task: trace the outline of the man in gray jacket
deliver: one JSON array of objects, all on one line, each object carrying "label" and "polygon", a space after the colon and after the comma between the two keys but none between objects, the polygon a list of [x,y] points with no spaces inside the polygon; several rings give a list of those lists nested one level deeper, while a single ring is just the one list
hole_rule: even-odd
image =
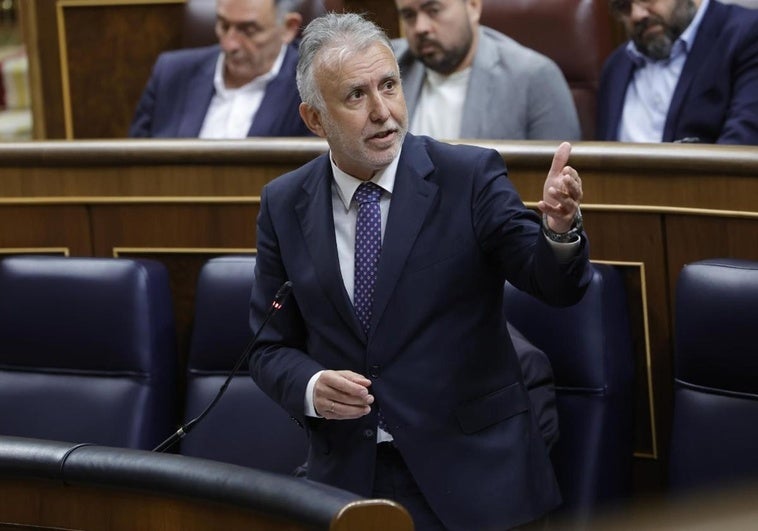
[{"label": "man in gray jacket", "polygon": [[410,119],[410,132],[445,139],[576,140],[582,137],[574,102],[563,74],[552,60],[492,29],[479,24],[483,0],[395,0],[405,38],[392,41],[400,68]]}]

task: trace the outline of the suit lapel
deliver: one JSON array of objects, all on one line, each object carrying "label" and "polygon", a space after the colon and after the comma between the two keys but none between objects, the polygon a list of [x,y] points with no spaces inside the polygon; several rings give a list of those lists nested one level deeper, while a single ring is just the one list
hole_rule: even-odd
[{"label": "suit lapel", "polygon": [[691,50],[688,55],[675,89],[670,106],[668,111],[662,141],[667,142],[675,140],[675,133],[678,120],[687,94],[695,77],[707,61],[708,56],[713,53],[723,53],[723,50],[717,50],[713,48],[713,44],[723,27],[726,7],[712,0],[707,11],[703,17]]},{"label": "suit lapel", "polygon": [[424,179],[435,169],[426,151],[419,140],[411,135],[407,135],[398,165],[394,188],[382,248],[374,297],[370,334],[373,333],[385,309],[403,270],[407,258],[420,231],[437,192],[437,186]]},{"label": "suit lapel", "polygon": [[502,67],[498,65],[498,54],[493,45],[479,28],[479,44],[471,68],[463,110],[460,137],[465,138],[478,138],[483,136],[482,131],[491,131],[496,128],[490,126],[490,120],[501,120],[502,116],[491,108],[491,98],[488,96],[502,89],[498,86],[509,81],[501,76],[496,75]]},{"label": "suit lapel", "polygon": [[401,72],[403,91],[409,113],[409,124],[413,118],[424,80],[425,72],[425,68],[420,61],[416,61],[409,51],[403,54],[399,61]]},{"label": "suit lapel", "polygon": [[177,136],[185,138],[198,137],[207,111],[214,93],[214,87],[213,82],[218,54],[212,54],[196,71],[187,84],[187,93],[184,105],[184,111],[177,130]]},{"label": "suit lapel", "polygon": [[297,60],[296,51],[293,46],[288,46],[279,74],[267,84],[262,101],[255,115],[247,136],[279,136],[283,127],[280,118],[282,114],[282,105],[290,105],[289,96],[293,89],[291,76],[294,76],[295,67]]},{"label": "suit lapel", "polygon": [[303,188],[304,190],[294,208],[298,217],[306,246],[319,281],[338,314],[358,338],[365,342],[365,335],[354,311],[342,279],[336,244],[331,191],[332,173],[328,154],[317,159]]}]

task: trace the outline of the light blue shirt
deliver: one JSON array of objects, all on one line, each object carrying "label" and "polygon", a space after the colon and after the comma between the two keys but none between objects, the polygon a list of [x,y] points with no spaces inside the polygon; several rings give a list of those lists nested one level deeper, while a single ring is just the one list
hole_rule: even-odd
[{"label": "light blue shirt", "polygon": [[618,139],[623,142],[661,142],[669,107],[688,54],[692,47],[700,24],[710,0],[703,0],[694,18],[688,27],[674,43],[669,59],[653,60],[639,52],[633,41],[629,41],[626,48],[627,53],[635,65],[635,70],[631,81],[627,88],[621,119],[619,124]]}]

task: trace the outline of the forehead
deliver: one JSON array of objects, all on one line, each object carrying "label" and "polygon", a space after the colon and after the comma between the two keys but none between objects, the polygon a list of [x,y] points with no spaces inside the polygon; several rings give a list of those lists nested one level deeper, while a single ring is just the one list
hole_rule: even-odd
[{"label": "forehead", "polygon": [[[466,0],[395,0],[396,7],[401,10],[421,10],[431,8],[445,8],[455,4],[463,5]],[[509,2],[513,0],[505,0]]]},{"label": "forehead", "polygon": [[346,48],[333,49],[324,49],[317,59],[317,66],[319,74],[325,79],[333,84],[350,86],[370,83],[375,78],[385,78],[389,76],[399,77],[397,62],[392,51],[387,45],[376,42],[361,50],[354,50]]}]

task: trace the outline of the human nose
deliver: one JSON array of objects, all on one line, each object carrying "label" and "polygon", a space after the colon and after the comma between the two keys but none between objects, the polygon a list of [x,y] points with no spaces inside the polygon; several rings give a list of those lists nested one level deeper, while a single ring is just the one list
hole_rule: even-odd
[{"label": "human nose", "polygon": [[633,0],[630,6],[630,11],[629,15],[632,20],[635,21],[641,20],[645,18],[649,15],[649,2],[645,1]]},{"label": "human nose", "polygon": [[431,32],[432,26],[430,17],[423,13],[420,13],[416,15],[413,25],[413,31],[418,34],[426,34]]},{"label": "human nose", "polygon": [[240,48],[241,44],[241,34],[232,25],[228,28],[224,29],[219,29],[218,33],[219,43],[222,49],[226,52],[231,52]]},{"label": "human nose", "polygon": [[390,115],[389,107],[383,96],[380,93],[371,97],[371,107],[369,117],[372,122],[377,122],[381,123],[387,121]]},{"label": "human nose", "polygon": [[621,16],[628,17],[640,17],[644,18],[649,12],[649,8],[654,0],[611,0],[610,4],[612,11]]}]

